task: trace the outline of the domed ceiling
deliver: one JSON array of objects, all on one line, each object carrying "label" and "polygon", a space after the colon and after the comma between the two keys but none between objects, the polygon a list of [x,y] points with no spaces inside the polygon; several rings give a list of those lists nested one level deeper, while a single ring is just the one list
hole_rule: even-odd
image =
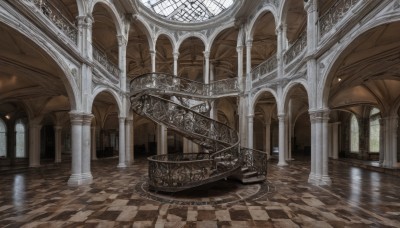
[{"label": "domed ceiling", "polygon": [[220,14],[225,11],[233,5],[234,1],[232,0],[140,0],[143,4],[155,13],[160,16],[164,18],[169,20],[187,23],[196,22],[200,22],[208,20]]}]

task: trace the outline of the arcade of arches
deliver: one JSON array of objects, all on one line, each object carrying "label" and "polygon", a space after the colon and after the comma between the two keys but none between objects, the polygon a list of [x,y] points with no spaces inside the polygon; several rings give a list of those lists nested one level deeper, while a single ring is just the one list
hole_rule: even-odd
[{"label": "arcade of arches", "polygon": [[[174,6],[172,14],[166,7],[162,13],[170,16],[155,15],[151,8],[172,1],[106,0],[27,0],[22,1],[4,0],[0,4],[0,170],[40,167],[54,163],[70,163],[70,176],[65,185],[78,186],[92,183],[95,176],[90,169],[95,160],[115,158],[115,170],[132,166],[138,159],[157,154],[201,152],[203,148],[180,134],[136,114],[130,108],[129,96],[131,79],[148,72],[163,72],[207,84],[219,81],[223,83],[236,83],[239,92],[212,100],[209,116],[239,131],[241,146],[265,151],[271,155],[270,163],[284,168],[291,165],[292,161],[304,161],[308,170],[306,185],[329,186],[335,181],[328,168],[336,161],[348,161],[374,165],[383,169],[396,170],[399,165],[400,154],[398,118],[400,113],[400,1],[377,1],[269,0],[205,1],[208,7],[221,6],[217,14],[205,14],[199,19],[194,18],[180,6]],[[200,1],[192,1],[190,10],[206,10]]]}]

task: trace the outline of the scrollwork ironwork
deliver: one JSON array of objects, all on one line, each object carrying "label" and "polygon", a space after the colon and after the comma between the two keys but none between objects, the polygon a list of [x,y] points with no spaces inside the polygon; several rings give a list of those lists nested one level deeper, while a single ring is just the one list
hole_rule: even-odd
[{"label": "scrollwork ironwork", "polygon": [[361,1],[362,0],[337,0],[332,7],[330,7],[326,13],[320,17],[318,21],[319,25],[320,36],[321,38],[325,36],[341,19],[345,17],[345,16],[357,3]]},{"label": "scrollwork ironwork", "polygon": [[300,56],[300,53],[304,51],[307,46],[307,35],[306,31],[303,31],[299,37],[288,49],[285,53],[284,56],[285,64],[289,64],[290,63],[295,59]]},{"label": "scrollwork ironwork", "polygon": [[277,60],[276,55],[273,55],[265,61],[260,64],[254,68],[253,68],[251,72],[253,81],[258,80],[268,75],[273,72],[277,69]]},{"label": "scrollwork ironwork", "polygon": [[94,45],[93,48],[93,58],[99,65],[99,66],[103,68],[117,79],[119,78],[120,70],[117,65],[113,64],[108,58],[106,54],[98,48],[97,49]]},{"label": "scrollwork ironwork", "polygon": [[77,44],[78,32],[78,30],[75,25],[68,20],[57,8],[46,0],[25,0],[32,3],[38,8],[38,9],[41,13],[41,14],[45,16],[52,22],[70,39],[76,44]]}]

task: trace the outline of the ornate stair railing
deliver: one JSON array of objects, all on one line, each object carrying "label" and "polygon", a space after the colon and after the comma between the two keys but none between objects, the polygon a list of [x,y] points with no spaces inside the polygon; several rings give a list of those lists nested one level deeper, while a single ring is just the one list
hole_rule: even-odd
[{"label": "ornate stair railing", "polygon": [[270,73],[277,70],[277,59],[276,55],[273,55],[265,61],[260,64],[251,70],[252,80],[254,81],[258,80],[264,77]]},{"label": "ornate stair railing", "polygon": [[[159,73],[150,73],[132,79],[130,86],[131,90],[131,107],[135,112],[182,134],[202,146],[209,153],[156,155],[149,158],[149,187],[154,190],[158,191],[175,192],[194,187],[222,179],[235,174],[239,172],[243,164],[247,166],[254,166],[254,170],[261,171],[260,175],[264,175],[265,179],[265,171],[258,164],[264,164],[266,168],[266,163],[252,162],[249,157],[256,153],[244,152],[240,150],[238,133],[226,125],[201,114],[191,109],[155,95],[159,95],[168,94],[172,96],[183,96],[203,99],[207,94],[212,94],[210,87],[204,84],[173,76]],[[266,162],[266,156],[256,156],[255,159],[264,159]]]},{"label": "ornate stair railing", "polygon": [[46,17],[58,27],[67,37],[73,41],[73,43],[77,44],[78,32],[78,30],[75,25],[68,20],[56,7],[46,0],[26,0],[24,1],[32,3],[39,9],[37,10]]},{"label": "ornate stair railing", "polygon": [[242,158],[243,164],[242,168],[248,168],[249,170],[257,172],[260,175],[266,175],[267,173],[267,161],[269,158],[267,153],[266,152],[242,147],[240,150],[240,153]]},{"label": "ornate stair railing", "polygon": [[118,66],[110,61],[105,53],[95,46],[93,44],[93,59],[98,63],[101,68],[103,68],[109,73],[117,79],[119,78],[120,70]]},{"label": "ornate stair railing", "polygon": [[301,53],[306,49],[307,43],[307,35],[306,31],[303,31],[299,37],[288,49],[285,53],[284,56],[284,60],[286,65],[290,63],[295,59],[300,56]]}]

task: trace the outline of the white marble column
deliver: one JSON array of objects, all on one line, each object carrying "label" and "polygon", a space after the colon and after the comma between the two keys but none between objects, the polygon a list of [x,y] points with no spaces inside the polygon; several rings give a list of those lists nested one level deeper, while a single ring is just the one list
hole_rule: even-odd
[{"label": "white marble column", "polygon": [[160,155],[164,154],[168,154],[167,141],[167,127],[166,127],[163,125],[157,125],[157,154]]},{"label": "white marble column", "polygon": [[125,158],[125,121],[125,117],[119,117],[119,163],[117,167],[120,168],[124,168],[126,167]]},{"label": "white marble column", "polygon": [[379,160],[379,164],[382,165],[383,165],[384,160],[385,148],[384,144],[385,140],[385,121],[381,118],[380,120],[379,118],[380,130],[380,145]]},{"label": "white marble column", "polygon": [[41,140],[40,136],[41,130],[42,125],[36,124],[30,124],[29,131],[29,167],[39,167],[40,165],[40,144]]},{"label": "white marble column", "polygon": [[118,54],[119,52],[118,60],[118,64],[120,71],[120,87],[123,92],[127,91],[126,84],[126,57],[127,47],[128,41],[126,37],[122,35],[120,35],[116,38],[118,38],[118,49],[119,47]]},{"label": "white marble column", "polygon": [[243,46],[239,45],[241,46],[237,46],[236,51],[237,49],[238,63],[238,73],[237,71],[238,78],[238,82],[239,88],[242,92],[244,89],[243,72]]},{"label": "white marble column", "polygon": [[126,163],[129,167],[133,162],[134,158],[133,149],[134,142],[133,133],[133,121],[132,119],[128,119],[126,120],[126,124],[125,128],[126,132],[125,138],[126,136],[125,144],[126,150],[125,148],[126,154]]},{"label": "white marble column", "polygon": [[151,68],[152,72],[156,72],[156,51],[150,51],[151,59]]},{"label": "white marble column", "polygon": [[322,173],[321,178],[319,182],[319,185],[329,185],[331,184],[331,180],[328,173],[328,157],[329,149],[328,145],[329,133],[328,128],[329,114],[329,110],[324,110],[321,115],[321,119],[322,123],[321,128],[322,126]]},{"label": "white marble column", "polygon": [[92,183],[93,177],[91,173],[91,123],[93,118],[93,114],[86,114],[83,116],[82,127],[82,151],[81,155],[82,157],[81,161],[82,169],[82,173],[81,175],[83,184],[88,184]]},{"label": "white marble column", "polygon": [[96,139],[96,128],[97,127],[93,126],[91,128],[91,158],[92,160],[96,160],[98,159],[97,156]]},{"label": "white marble column", "polygon": [[178,76],[178,64],[179,52],[174,52],[173,55],[173,74],[176,76]]},{"label": "white marble column", "polygon": [[254,132],[254,116],[255,115],[251,114],[247,116],[248,135],[248,143],[247,147],[251,149],[255,148],[254,147],[254,140],[253,136]]},{"label": "white marble column", "polygon": [[309,183],[315,184],[316,182],[315,174],[316,172],[316,116],[314,112],[310,112],[310,120],[311,138],[311,157],[310,174],[308,180]]},{"label": "white marble column", "polygon": [[384,124],[384,155],[383,166],[388,168],[397,167],[397,136],[398,120],[398,116],[391,116],[383,118]]},{"label": "white marble column", "polygon": [[205,51],[203,52],[204,56],[204,62],[205,60],[204,70],[204,84],[209,84],[210,82],[210,68],[209,59],[210,53],[209,51]]},{"label": "white marble column", "polygon": [[71,132],[72,156],[71,175],[68,181],[68,185],[71,186],[77,186],[82,184],[82,175],[81,177],[82,169],[82,124],[83,120],[82,115],[83,114],[70,112]]},{"label": "white marble column", "polygon": [[55,141],[55,163],[59,163],[61,162],[61,158],[62,142],[61,143],[62,135],[62,126],[60,126],[56,125],[55,127],[54,125]]},{"label": "white marble column", "polygon": [[270,131],[271,127],[271,123],[270,122],[266,122],[265,125],[265,151],[268,155],[269,158],[270,156],[271,150],[270,152],[271,144],[270,138],[271,136]]},{"label": "white marble column", "polygon": [[248,40],[246,43],[246,76],[247,78],[251,78],[251,67],[252,69],[251,62],[251,52],[252,44],[252,40]]},{"label": "white marble column", "polygon": [[284,77],[283,76],[283,70],[284,64],[283,51],[284,47],[283,42],[284,39],[283,34],[283,27],[282,25],[278,25],[275,31],[275,32],[277,36],[277,70],[278,78]]},{"label": "white marble column", "polygon": [[279,123],[279,159],[278,166],[284,166],[288,165],[285,159],[285,155],[286,147],[285,149],[286,144],[285,135],[286,135],[285,130],[286,132],[286,115],[284,114],[280,114],[278,115]]}]

